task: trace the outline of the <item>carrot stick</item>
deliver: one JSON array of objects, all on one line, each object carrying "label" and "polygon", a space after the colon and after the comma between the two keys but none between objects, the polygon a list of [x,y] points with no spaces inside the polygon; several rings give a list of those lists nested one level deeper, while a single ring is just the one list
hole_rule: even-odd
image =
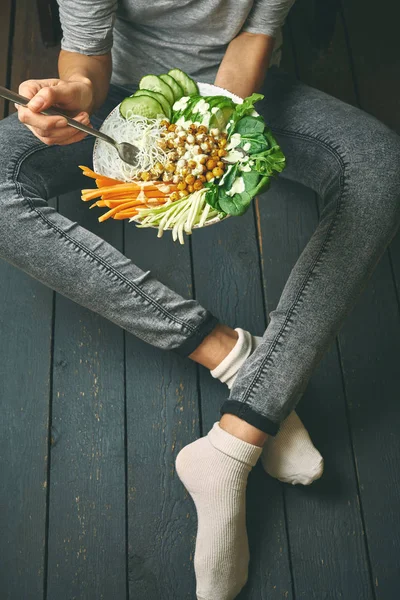
[{"label": "carrot stick", "polygon": [[[121,206],[120,205],[114,208],[113,208],[106,213],[100,216],[98,219],[99,222],[102,222],[106,220],[114,215],[121,210]],[[125,208],[136,206],[143,203],[139,202],[141,201],[133,201],[135,202],[130,202],[125,204],[124,207]]]},{"label": "carrot stick", "polygon": [[117,206],[121,206],[121,208],[124,208],[123,204],[124,205],[136,199],[133,198],[122,198],[120,199],[104,200],[104,205],[110,208],[113,208]]},{"label": "carrot stick", "polygon": [[97,206],[98,207],[102,207],[106,206],[105,202],[101,200],[97,201],[90,205],[89,209],[91,209]]},{"label": "carrot stick", "polygon": [[137,211],[134,210],[130,211],[122,211],[115,214],[113,218],[116,220],[121,220],[130,218],[134,216],[139,212]]},{"label": "carrot stick", "polygon": [[121,181],[99,174],[87,167],[79,165],[79,168],[83,169],[82,170],[84,175],[91,178],[96,179],[96,184],[99,186],[97,182],[98,179],[102,182],[101,185],[107,185],[118,184],[122,183]]}]

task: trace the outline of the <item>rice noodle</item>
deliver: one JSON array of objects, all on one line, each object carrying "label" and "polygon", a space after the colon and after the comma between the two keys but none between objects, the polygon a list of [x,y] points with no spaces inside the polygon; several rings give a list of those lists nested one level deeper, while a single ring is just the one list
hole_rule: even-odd
[{"label": "rice noodle", "polygon": [[128,110],[126,119],[122,118],[118,109],[105,122],[102,128],[103,132],[119,142],[128,142],[133,143],[139,147],[139,152],[137,158],[137,166],[131,166],[121,160],[116,151],[110,144],[99,140],[96,155],[96,171],[106,176],[123,181],[128,182],[138,178],[140,172],[149,170],[158,162],[164,166],[167,162],[167,155],[158,145],[163,128],[160,124],[162,119],[150,119],[135,115]]}]

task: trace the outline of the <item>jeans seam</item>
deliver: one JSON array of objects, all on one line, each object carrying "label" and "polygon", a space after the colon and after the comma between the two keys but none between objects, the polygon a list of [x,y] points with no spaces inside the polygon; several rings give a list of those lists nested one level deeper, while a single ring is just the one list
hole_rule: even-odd
[{"label": "jeans seam", "polygon": [[12,172],[11,180],[15,185],[18,194],[23,201],[27,202],[30,210],[36,213],[43,222],[52,229],[60,234],[64,239],[69,241],[77,248],[97,262],[110,274],[114,275],[132,291],[160,312],[162,316],[167,318],[186,329],[192,334],[196,332],[198,328],[193,326],[173,315],[165,309],[156,301],[149,296],[141,289],[103,259],[97,255],[85,245],[73,238],[52,222],[35,206],[31,200],[23,195],[21,183],[17,180],[22,163],[33,154],[38,151],[48,149],[41,144],[36,145],[25,152],[20,156],[14,165],[10,165]]},{"label": "jeans seam", "polygon": [[254,395],[254,393],[266,364],[271,357],[279,341],[291,318],[294,311],[301,299],[313,272],[324,252],[330,239],[337,222],[337,218],[343,205],[342,201],[343,197],[345,182],[346,163],[340,154],[337,149],[317,137],[306,134],[278,129],[271,128],[272,132],[285,136],[290,136],[318,143],[330,152],[338,163],[340,167],[340,179],[339,192],[337,200],[335,213],[320,250],[315,260],[307,272],[301,284],[297,295],[287,312],[283,323],[272,342],[266,354],[254,375],[252,380],[244,394],[242,401],[244,405],[249,403]]}]

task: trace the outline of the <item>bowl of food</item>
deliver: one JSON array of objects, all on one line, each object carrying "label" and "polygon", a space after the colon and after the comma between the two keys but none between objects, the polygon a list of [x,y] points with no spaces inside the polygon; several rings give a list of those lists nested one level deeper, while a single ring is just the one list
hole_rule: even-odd
[{"label": "bowl of food", "polygon": [[124,100],[107,116],[100,130],[119,142],[132,141],[139,149],[135,166],[122,162],[112,145],[96,139],[93,155],[94,171],[82,166],[84,174],[96,180],[97,190],[82,190],[82,199],[86,201],[98,199],[90,206],[109,209],[98,220],[128,219],[140,227],[156,227],[160,238],[165,230],[171,230],[173,239],[184,243],[184,234],[191,234],[192,230],[218,223],[230,216],[239,216],[245,212],[256,195],[267,188],[273,175],[282,171],[285,165],[285,158],[263,119],[254,109],[254,103],[263,97],[257,93],[244,100],[224,89],[205,83],[197,83],[177,68],[167,74],[146,76],[141,80],[138,91]]}]

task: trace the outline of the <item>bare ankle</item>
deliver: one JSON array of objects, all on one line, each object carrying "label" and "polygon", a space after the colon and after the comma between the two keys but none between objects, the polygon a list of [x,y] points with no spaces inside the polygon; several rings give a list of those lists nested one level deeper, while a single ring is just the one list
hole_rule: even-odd
[{"label": "bare ankle", "polygon": [[234,329],[222,324],[218,324],[215,328],[203,341],[189,357],[192,360],[202,365],[211,370],[215,369],[224,359],[229,354],[236,344],[238,338],[238,334]]},{"label": "bare ankle", "polygon": [[220,423],[220,427],[232,435],[248,443],[261,447],[264,445],[268,437],[264,432],[251,425],[245,421],[234,415],[227,413],[221,417]]}]

